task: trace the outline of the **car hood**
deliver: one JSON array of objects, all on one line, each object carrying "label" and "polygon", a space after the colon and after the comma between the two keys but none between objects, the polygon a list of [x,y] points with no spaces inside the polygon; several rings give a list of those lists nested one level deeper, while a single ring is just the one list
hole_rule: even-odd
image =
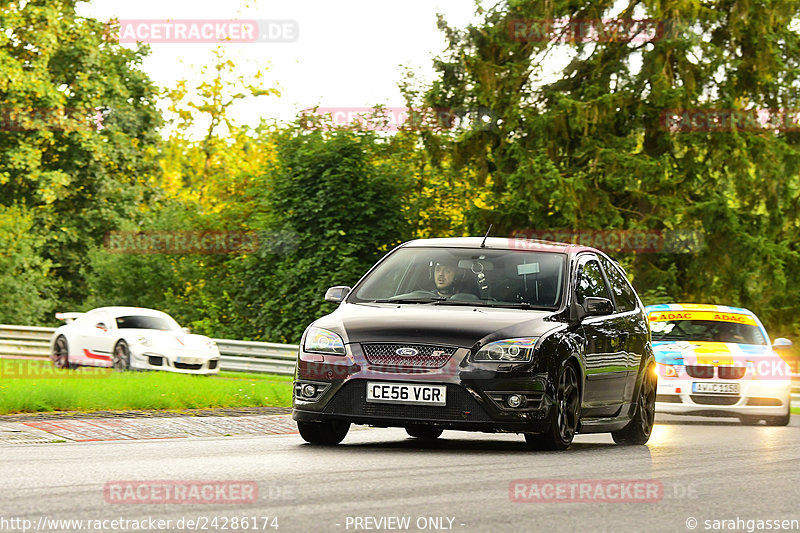
[{"label": "car hood", "polygon": [[455,346],[468,348],[494,340],[518,337],[539,336],[561,324],[553,311],[524,310],[467,306],[446,306],[426,304],[352,304],[344,303],[335,312],[316,321],[315,326],[331,330],[341,335],[346,343],[384,342],[425,343]]},{"label": "car hood", "polygon": [[135,338],[141,335],[148,339],[156,346],[162,349],[169,349],[205,351],[210,351],[208,346],[209,338],[202,335],[190,334],[180,331],[168,331],[148,329],[132,329],[119,330],[124,338]]},{"label": "car hood", "polygon": [[777,356],[769,345],[755,345],[702,341],[653,341],[653,345],[656,361],[663,364],[694,365],[732,364],[736,362],[743,362]]}]

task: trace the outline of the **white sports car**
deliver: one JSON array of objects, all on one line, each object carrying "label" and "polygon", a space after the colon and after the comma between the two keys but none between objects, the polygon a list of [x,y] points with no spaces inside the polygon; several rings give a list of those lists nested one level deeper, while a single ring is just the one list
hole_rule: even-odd
[{"label": "white sports car", "polygon": [[57,313],[55,317],[67,323],[56,329],[51,339],[51,358],[56,366],[60,368],[83,366],[111,367],[117,370],[139,369],[146,370],[165,370],[178,373],[209,374],[218,374],[220,353],[214,341],[206,336],[191,334],[166,313],[149,309],[133,307],[102,307],[83,313]]}]

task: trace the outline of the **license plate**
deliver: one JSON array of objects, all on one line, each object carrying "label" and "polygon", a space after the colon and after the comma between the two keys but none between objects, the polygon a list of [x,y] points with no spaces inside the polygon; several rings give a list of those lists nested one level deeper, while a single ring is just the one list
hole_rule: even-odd
[{"label": "license plate", "polygon": [[176,357],[175,361],[178,363],[189,364],[201,364],[205,361],[201,358],[191,357]]},{"label": "license plate", "polygon": [[740,383],[703,382],[693,382],[693,392],[696,393],[732,394],[740,394]]},{"label": "license plate", "polygon": [[366,401],[372,403],[388,403],[417,404],[441,406],[446,406],[446,386],[442,385],[417,384],[409,383],[367,382],[367,390]]}]

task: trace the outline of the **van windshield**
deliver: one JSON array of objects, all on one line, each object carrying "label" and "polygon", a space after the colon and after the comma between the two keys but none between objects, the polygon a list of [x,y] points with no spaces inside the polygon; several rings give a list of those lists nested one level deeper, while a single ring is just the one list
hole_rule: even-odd
[{"label": "van windshield", "polygon": [[440,305],[475,305],[493,307],[537,308],[550,309],[559,307],[562,298],[565,273],[566,255],[562,253],[454,248],[421,248],[403,248],[393,253],[376,267],[354,290],[346,301],[353,303],[376,302],[414,303]]}]

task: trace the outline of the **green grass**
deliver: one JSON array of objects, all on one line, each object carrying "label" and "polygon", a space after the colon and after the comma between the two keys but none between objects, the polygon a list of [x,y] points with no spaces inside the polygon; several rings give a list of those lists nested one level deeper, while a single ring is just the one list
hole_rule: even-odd
[{"label": "green grass", "polygon": [[177,374],[166,372],[113,372],[108,369],[88,368],[70,371],[55,370],[49,361],[0,360],[0,414],[73,410],[82,411],[144,409],[176,410],[199,408],[272,406],[286,407],[291,405],[291,377],[260,374],[223,373],[220,377]]},{"label": "green grass", "polygon": [[219,371],[219,377],[224,378],[249,379],[263,380],[287,382],[292,382],[294,378],[289,375],[282,375],[259,373],[236,372],[228,371]]},{"label": "green grass", "polygon": [[791,410],[792,414],[800,414],[800,407],[792,407]]}]

